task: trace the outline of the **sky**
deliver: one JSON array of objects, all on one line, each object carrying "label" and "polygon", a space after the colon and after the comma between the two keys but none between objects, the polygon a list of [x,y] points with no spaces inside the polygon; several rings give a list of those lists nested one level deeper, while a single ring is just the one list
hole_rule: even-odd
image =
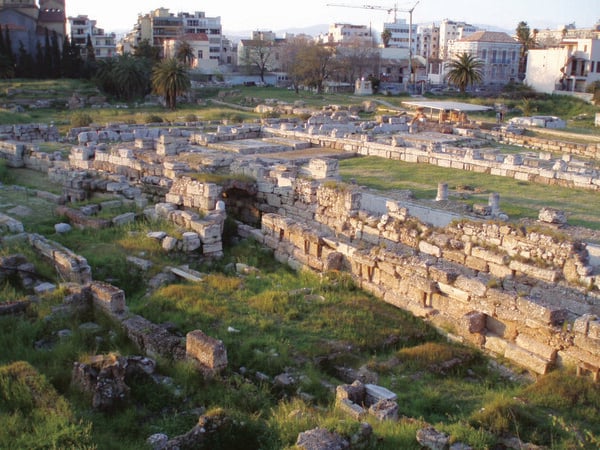
[{"label": "sky", "polygon": [[[399,10],[407,10],[415,6],[416,0],[324,0],[273,0],[259,1],[237,0],[221,0],[217,2],[202,2],[195,0],[105,0],[98,1],[80,0],[66,0],[66,12],[68,16],[86,15],[97,22],[97,26],[109,32],[121,32],[131,30],[139,14],[146,14],[159,7],[166,7],[173,13],[203,11],[207,17],[220,17],[224,34],[233,34],[238,31],[259,30],[282,31],[338,22],[369,26],[381,30],[384,22],[392,22],[394,17],[384,10],[357,8],[366,5],[392,9],[397,4],[399,18],[404,18],[409,22],[409,14]],[[600,0],[420,0],[413,11],[413,23],[437,23],[445,19],[488,25],[512,31],[520,21],[526,21],[531,28],[554,29],[575,22],[578,28],[591,28],[600,18]],[[330,4],[359,6],[354,8],[345,6],[329,6]]]}]

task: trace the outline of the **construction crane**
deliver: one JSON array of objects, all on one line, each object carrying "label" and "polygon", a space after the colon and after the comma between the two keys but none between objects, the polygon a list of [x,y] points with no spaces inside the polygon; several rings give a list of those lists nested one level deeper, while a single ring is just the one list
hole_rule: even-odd
[{"label": "construction crane", "polygon": [[418,0],[411,9],[399,9],[397,2],[393,7],[388,7],[377,5],[360,5],[342,4],[334,3],[328,4],[325,6],[343,7],[363,9],[378,10],[386,11],[390,15],[393,11],[394,22],[398,21],[397,20],[397,12],[408,12],[412,19],[412,14],[417,5],[421,1]]}]

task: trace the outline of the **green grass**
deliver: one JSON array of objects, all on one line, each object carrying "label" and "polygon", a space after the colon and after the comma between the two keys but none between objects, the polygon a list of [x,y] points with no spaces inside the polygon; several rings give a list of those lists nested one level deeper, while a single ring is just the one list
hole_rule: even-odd
[{"label": "green grass", "polygon": [[[507,177],[493,176],[423,164],[408,163],[372,157],[348,159],[340,161],[340,173],[345,181],[353,179],[359,184],[383,191],[394,189],[410,189],[417,199],[435,199],[438,183],[448,183],[450,191],[449,199],[463,201],[467,204],[488,204],[489,193],[496,192],[500,194],[500,207],[511,219],[530,218],[537,218],[541,207],[550,207],[567,211],[569,224],[588,227],[594,229],[600,229],[600,198],[597,193],[589,190],[562,188],[515,180]],[[465,195],[469,197],[465,199],[457,193],[457,189],[464,191],[465,186],[469,188]]]}]

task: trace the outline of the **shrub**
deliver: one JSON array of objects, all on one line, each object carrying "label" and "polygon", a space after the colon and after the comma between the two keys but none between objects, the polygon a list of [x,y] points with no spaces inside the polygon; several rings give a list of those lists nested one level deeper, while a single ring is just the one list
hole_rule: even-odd
[{"label": "shrub", "polygon": [[198,117],[194,114],[187,114],[184,118],[186,122],[196,122],[198,121]]},{"label": "shrub", "polygon": [[74,127],[86,127],[90,125],[93,121],[92,117],[88,114],[83,112],[78,112],[71,117],[71,125]]},{"label": "shrub", "polygon": [[0,183],[12,184],[14,182],[14,178],[10,171],[10,170],[7,165],[7,161],[2,159],[0,159]]},{"label": "shrub", "polygon": [[149,114],[144,117],[144,123],[148,124],[153,123],[162,123],[164,122],[163,118],[157,115],[151,114]]}]

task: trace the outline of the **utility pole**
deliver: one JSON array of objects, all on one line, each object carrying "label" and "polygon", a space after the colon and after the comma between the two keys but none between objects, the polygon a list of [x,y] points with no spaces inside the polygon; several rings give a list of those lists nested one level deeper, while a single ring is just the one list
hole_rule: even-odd
[{"label": "utility pole", "polygon": [[409,85],[414,85],[413,75],[412,54],[412,48],[413,44],[412,39],[413,23],[412,19],[414,10],[420,1],[418,0],[411,9],[408,10],[409,14]]}]

